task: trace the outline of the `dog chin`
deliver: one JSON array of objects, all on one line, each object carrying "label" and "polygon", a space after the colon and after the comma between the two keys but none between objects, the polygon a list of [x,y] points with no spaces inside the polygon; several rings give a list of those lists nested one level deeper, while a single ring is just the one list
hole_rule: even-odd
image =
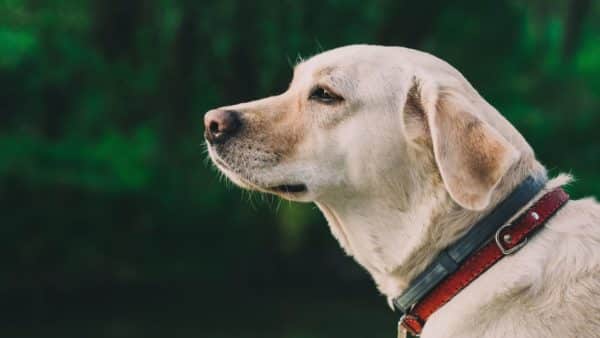
[{"label": "dog chin", "polygon": [[252,191],[255,191],[272,194],[288,200],[304,202],[312,201],[307,185],[303,183],[290,180],[290,182],[296,182],[294,183],[286,183],[260,184],[255,183],[250,180],[243,177],[232,169],[230,167],[225,161],[221,159],[215,151],[209,147],[209,154],[214,165],[229,179],[235,184],[241,188]]},{"label": "dog chin", "polygon": [[251,183],[251,182],[243,178],[232,170],[221,160],[217,157],[211,157],[212,161],[219,171],[220,171],[230,180],[236,185],[244,189],[249,190],[260,191],[260,187]]}]

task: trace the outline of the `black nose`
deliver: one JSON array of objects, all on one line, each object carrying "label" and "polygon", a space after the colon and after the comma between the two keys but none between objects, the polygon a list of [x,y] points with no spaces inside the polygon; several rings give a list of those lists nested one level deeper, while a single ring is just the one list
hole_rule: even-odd
[{"label": "black nose", "polygon": [[210,143],[215,144],[222,143],[233,136],[234,136],[241,126],[240,114],[236,111],[215,109],[206,113],[204,117],[205,133],[204,132],[205,137]]}]

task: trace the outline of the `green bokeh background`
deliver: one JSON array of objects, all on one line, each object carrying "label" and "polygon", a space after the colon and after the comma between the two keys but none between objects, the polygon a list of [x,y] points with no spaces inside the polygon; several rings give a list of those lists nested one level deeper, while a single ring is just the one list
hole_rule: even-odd
[{"label": "green bokeh background", "polygon": [[395,337],[396,319],[363,270],[343,254],[314,206],[288,203],[226,187],[206,160],[202,136],[202,116],[207,109],[273,94],[286,88],[295,59],[342,45],[360,43],[399,45],[426,50],[450,62],[525,135],[551,173],[570,172],[579,180],[568,189],[575,197],[600,196],[600,2],[588,0],[409,1],[387,0],[253,1],[133,0],[0,0],[0,263],[0,337],[264,337],[268,338]]}]

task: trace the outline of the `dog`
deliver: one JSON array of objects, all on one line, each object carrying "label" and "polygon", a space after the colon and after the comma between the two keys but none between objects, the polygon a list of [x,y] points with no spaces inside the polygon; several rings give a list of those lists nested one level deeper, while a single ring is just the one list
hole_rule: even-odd
[{"label": "dog", "polygon": [[[547,181],[547,173],[522,135],[449,64],[429,54],[407,48],[366,45],[352,45],[324,52],[296,65],[290,87],[280,95],[211,110],[204,116],[205,134],[209,155],[216,167],[239,187],[277,195],[288,200],[315,203],[326,218],[332,233],[344,250],[369,272],[381,293],[392,303],[435,258],[443,250],[467,233],[476,222],[489,213],[528,176],[546,182],[541,191],[520,209],[525,211],[548,192],[569,183],[571,177],[563,174]],[[500,260],[431,315],[423,328],[421,337],[600,337],[600,205],[592,198],[569,201],[517,252]]]}]

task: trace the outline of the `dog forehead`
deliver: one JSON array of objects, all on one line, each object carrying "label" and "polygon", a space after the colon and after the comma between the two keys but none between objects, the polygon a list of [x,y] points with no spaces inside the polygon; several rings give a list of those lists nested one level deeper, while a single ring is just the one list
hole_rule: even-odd
[{"label": "dog forehead", "polygon": [[303,62],[298,65],[296,71],[302,75],[308,76],[312,76],[320,74],[322,69],[335,69],[341,72],[346,72],[358,68],[359,65],[364,65],[366,69],[383,71],[390,75],[397,73],[408,73],[421,72],[457,78],[462,78],[462,74],[449,64],[441,59],[429,53],[408,48],[392,46],[364,45],[350,45],[329,50],[314,56]]},{"label": "dog forehead", "polygon": [[393,54],[393,51],[385,47],[366,45],[350,45],[352,46],[341,47],[318,54],[296,65],[292,82],[292,87],[301,88],[311,85],[326,77],[330,79],[336,79],[338,84],[347,84],[352,83],[357,84],[359,79],[363,82],[367,80],[374,72],[383,71],[390,68],[390,62],[387,61],[383,54]]},{"label": "dog forehead", "polygon": [[443,74],[450,77],[461,78],[460,73],[447,63],[431,54],[409,48],[371,45],[350,45],[326,51],[316,55],[297,65],[294,71],[294,77],[303,82],[317,81],[320,76],[331,74],[344,75],[348,77],[359,76],[363,79],[377,73],[385,74],[386,78],[392,79],[397,76],[403,77],[417,73],[423,74],[428,73]]},{"label": "dog forehead", "polygon": [[376,54],[381,54],[381,47],[365,45],[352,45],[329,50],[313,56],[307,60],[301,63],[297,67],[297,72],[304,74],[318,75],[336,70],[342,71],[359,63],[369,63],[377,59]]}]

